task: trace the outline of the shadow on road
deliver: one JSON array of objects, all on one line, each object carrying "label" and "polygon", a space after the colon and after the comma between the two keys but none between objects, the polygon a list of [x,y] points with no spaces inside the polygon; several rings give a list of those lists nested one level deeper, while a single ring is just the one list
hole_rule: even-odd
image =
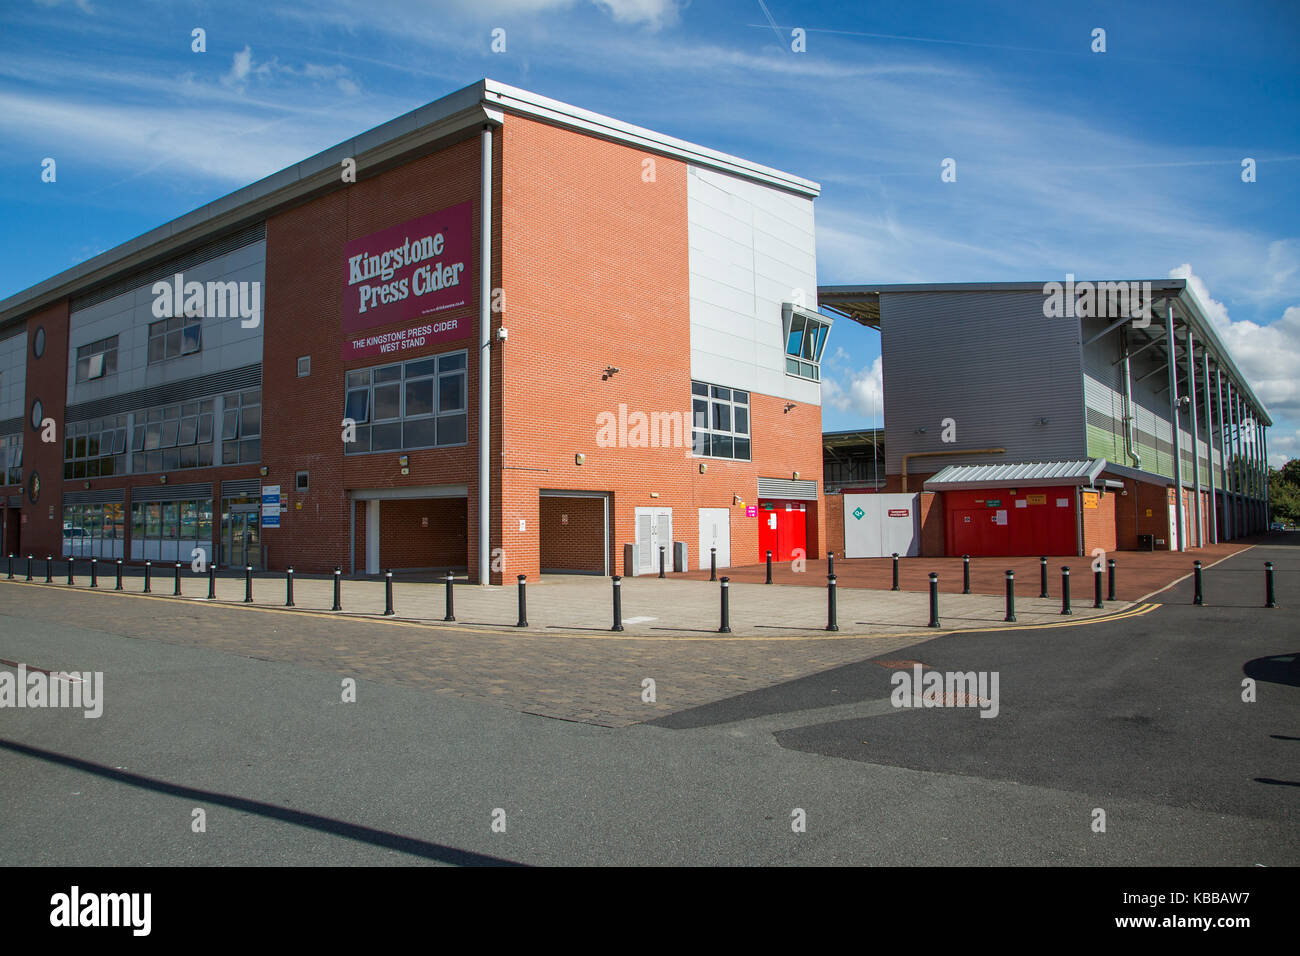
[{"label": "shadow on road", "polygon": [[1242,669],[1244,674],[1254,680],[1300,687],[1300,654],[1287,654],[1257,658],[1246,663]]},{"label": "shadow on road", "polygon": [[516,862],[387,832],[364,826],[231,795],[179,785],[108,767],[103,765],[7,740],[0,739],[0,748],[17,754],[60,765],[117,782],[171,796],[214,804],[415,856],[457,866],[524,866]]}]

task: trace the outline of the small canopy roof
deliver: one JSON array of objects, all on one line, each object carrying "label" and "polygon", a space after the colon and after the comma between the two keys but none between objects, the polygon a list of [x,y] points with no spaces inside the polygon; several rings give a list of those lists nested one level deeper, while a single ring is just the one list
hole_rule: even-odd
[{"label": "small canopy roof", "polygon": [[1093,485],[1107,466],[1106,458],[1088,460],[1055,462],[978,464],[948,466],[925,482],[924,491],[971,490],[1019,485],[1046,486],[1060,485],[1065,486]]}]

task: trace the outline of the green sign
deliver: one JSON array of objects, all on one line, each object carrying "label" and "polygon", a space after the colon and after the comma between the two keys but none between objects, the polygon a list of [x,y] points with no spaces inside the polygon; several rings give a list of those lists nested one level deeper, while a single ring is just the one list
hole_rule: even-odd
[{"label": "green sign", "polygon": [[857,507],[852,513],[853,517],[858,520],[860,520],[865,516],[865,511],[861,507]]},{"label": "green sign", "polygon": [[1001,505],[1001,499],[986,499],[986,507],[993,508],[999,508]]}]

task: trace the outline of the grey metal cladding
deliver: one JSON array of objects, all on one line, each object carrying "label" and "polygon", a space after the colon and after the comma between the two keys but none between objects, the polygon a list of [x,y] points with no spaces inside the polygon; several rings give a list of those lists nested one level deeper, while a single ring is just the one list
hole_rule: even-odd
[{"label": "grey metal cladding", "polygon": [[238,497],[250,495],[260,495],[261,483],[259,477],[249,479],[231,480],[221,481],[221,491],[223,497]]},{"label": "grey metal cladding", "polygon": [[141,409],[210,397],[223,392],[260,387],[262,366],[258,363],[241,368],[120,394],[68,407],[65,414],[65,422],[73,422],[110,415],[122,414]]},{"label": "grey metal cladding", "polygon": [[0,420],[0,435],[5,435],[22,432],[25,419],[21,416],[13,418]]},{"label": "grey metal cladding", "polygon": [[116,489],[101,489],[84,491],[64,492],[62,496],[63,505],[103,503],[120,503],[125,501],[125,489],[120,488]]},{"label": "grey metal cladding", "polygon": [[141,286],[150,286],[156,281],[171,280],[174,274],[243,247],[265,240],[265,223],[258,223],[253,226],[206,244],[180,256],[107,282],[71,299],[69,303],[69,312],[74,313],[97,303],[110,299]]},{"label": "grey metal cladding", "polygon": [[[1005,446],[1005,456],[950,456],[914,459],[909,466],[910,473],[937,471],[945,465],[987,461],[1078,460],[1087,457],[1078,319],[1044,317],[1044,295],[1035,291],[881,293],[881,302],[887,472],[900,473],[903,454]],[[956,442],[941,442],[942,422],[947,417],[956,421]]]},{"label": "grey metal cladding", "polygon": [[192,499],[207,499],[212,497],[213,483],[192,483],[194,484],[175,485],[138,486],[131,489],[132,503],[161,502]]}]

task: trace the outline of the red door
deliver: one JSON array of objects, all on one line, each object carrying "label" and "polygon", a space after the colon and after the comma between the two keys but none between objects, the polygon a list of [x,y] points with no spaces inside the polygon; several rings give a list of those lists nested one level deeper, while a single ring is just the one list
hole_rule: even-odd
[{"label": "red door", "polygon": [[758,503],[759,543],[758,561],[766,561],[766,551],[771,550],[774,562],[793,560],[795,549],[802,549],[806,558],[807,508],[806,502],[797,502],[763,499]]}]

